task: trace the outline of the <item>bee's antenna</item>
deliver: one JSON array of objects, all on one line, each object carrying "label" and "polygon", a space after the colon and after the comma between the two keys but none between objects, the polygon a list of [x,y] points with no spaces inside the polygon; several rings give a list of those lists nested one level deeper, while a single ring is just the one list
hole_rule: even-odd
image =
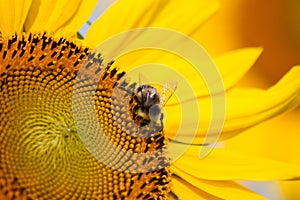
[{"label": "bee's antenna", "polygon": [[138,84],[140,87],[141,83],[141,73],[139,71],[138,78]]},{"label": "bee's antenna", "polygon": [[139,71],[138,78],[139,86],[143,85],[147,83],[149,83],[149,82],[145,76],[140,72]]}]

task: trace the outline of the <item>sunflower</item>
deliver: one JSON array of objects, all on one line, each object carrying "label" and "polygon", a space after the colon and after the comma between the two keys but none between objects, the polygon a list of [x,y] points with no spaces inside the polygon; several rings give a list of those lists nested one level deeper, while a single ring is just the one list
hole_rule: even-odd
[{"label": "sunflower", "polygon": [[[1,131],[0,183],[1,199],[196,199],[264,199],[261,196],[237,184],[234,180],[284,180],[296,178],[299,174],[296,167],[284,163],[245,155],[229,151],[222,148],[216,148],[204,159],[199,159],[198,155],[203,146],[211,115],[210,94],[200,81],[200,77],[188,68],[189,63],[183,61],[175,55],[170,55],[160,51],[151,52],[147,49],[130,53],[114,60],[114,62],[104,62],[105,52],[98,53],[91,48],[121,32],[137,28],[150,27],[160,27],[176,30],[196,39],[201,25],[219,8],[218,1],[191,1],[187,4],[177,1],[148,1],[120,0],[107,10],[90,28],[83,41],[76,37],[77,30],[84,24],[97,1],[76,1],[71,4],[67,1],[28,1],[2,2],[0,13],[2,20],[0,24],[1,36],[0,51]],[[297,66],[289,72],[276,84],[267,90],[236,88],[235,84],[255,62],[262,50],[260,47],[242,49],[227,53],[214,60],[220,71],[226,91],[226,118],[220,141],[230,138],[253,126],[298,106],[300,89],[299,79],[300,70]],[[165,107],[167,115],[165,126],[158,120],[150,125],[142,128],[133,123],[134,114],[138,99],[132,91],[138,85],[122,78],[136,65],[141,65],[150,61],[165,64],[175,69],[187,79],[194,90],[196,99],[184,90],[178,90],[176,95],[185,97],[181,103],[174,97]],[[199,124],[196,118],[190,116],[188,124],[183,124],[185,134],[182,139],[172,143],[177,150],[188,149],[178,160],[170,160],[165,149],[176,137],[179,121],[178,110],[180,106],[186,106],[188,112],[192,112],[195,101],[201,109],[201,127],[194,130],[188,128],[193,124]],[[95,119],[91,118],[85,109],[91,96],[94,104],[90,108],[94,109]],[[102,138],[92,137],[99,122],[106,137]],[[85,139],[103,150],[95,152],[84,143]],[[193,136],[196,131],[195,138],[192,145],[185,144],[185,139]],[[120,48],[120,43],[112,43],[108,50]],[[139,37],[126,40],[127,44],[135,43]],[[140,166],[146,166],[148,171],[141,171]],[[83,68],[88,74],[77,73]],[[148,157],[133,156],[145,153]],[[126,98],[130,103],[128,113]],[[110,150],[111,146],[115,147],[115,151]]]},{"label": "sunflower", "polygon": [[[239,48],[250,45],[262,45],[264,48],[264,52],[257,62],[239,84],[242,85],[254,85],[265,88],[279,80],[282,75],[295,65],[300,63],[299,52],[300,47],[299,38],[299,16],[298,11],[300,5],[298,1],[291,1],[287,2],[282,0],[273,1],[271,6],[268,2],[257,1],[259,0],[241,2],[236,0],[224,1],[224,5],[210,23],[207,23],[202,29],[200,42],[205,44],[206,49],[216,54],[234,48]],[[239,136],[227,142],[226,147],[235,151],[239,151],[254,155],[266,157],[287,162],[299,163],[299,149],[297,144],[299,140],[299,127],[297,123],[300,112],[299,108],[294,111],[273,119],[254,128],[246,131]],[[282,192],[278,186],[277,191],[269,195],[275,195],[276,192],[285,194],[282,198],[291,199],[297,199],[300,194],[298,189],[300,186],[298,181],[286,181],[281,183]],[[212,39],[210,36],[215,33],[222,31],[224,34],[217,38]],[[251,149],[244,145],[252,142],[255,143],[255,149]],[[220,41],[224,41],[221,46]],[[231,23],[233,19],[235,23]]]}]

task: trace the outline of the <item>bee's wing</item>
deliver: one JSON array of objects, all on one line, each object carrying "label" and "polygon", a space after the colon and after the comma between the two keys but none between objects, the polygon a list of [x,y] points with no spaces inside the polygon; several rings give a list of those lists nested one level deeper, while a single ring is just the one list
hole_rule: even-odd
[{"label": "bee's wing", "polygon": [[161,105],[164,106],[174,93],[177,87],[177,81],[173,81],[166,83],[161,90],[160,94],[161,96]]}]

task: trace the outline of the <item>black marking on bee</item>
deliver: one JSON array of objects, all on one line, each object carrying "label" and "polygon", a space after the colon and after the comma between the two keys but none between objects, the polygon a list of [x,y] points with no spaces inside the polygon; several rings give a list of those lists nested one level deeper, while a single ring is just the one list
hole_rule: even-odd
[{"label": "black marking on bee", "polygon": [[160,97],[158,92],[153,86],[147,85],[143,85],[136,87],[135,88],[135,84],[133,84],[129,86],[129,90],[134,90],[131,94],[131,100],[130,98],[129,103],[131,106],[131,115],[136,124],[140,126],[145,126],[150,124],[152,120],[156,121],[156,118],[160,118],[161,110],[160,102]]}]

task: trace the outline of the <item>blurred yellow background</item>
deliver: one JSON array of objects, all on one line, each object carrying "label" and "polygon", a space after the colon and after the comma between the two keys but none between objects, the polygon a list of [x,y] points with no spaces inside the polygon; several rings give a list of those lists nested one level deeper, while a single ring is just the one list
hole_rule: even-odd
[{"label": "blurred yellow background", "polygon": [[218,13],[210,19],[208,23],[204,24],[202,28],[202,34],[198,37],[201,44],[208,50],[211,55],[217,55],[227,51],[242,47],[255,46],[261,46],[265,49],[257,63],[243,81],[243,84],[247,84],[247,81],[252,80],[253,75],[260,79],[258,85],[264,87],[269,86],[275,82],[294,65],[300,64],[300,58],[299,54],[300,50],[300,16],[299,12],[300,8],[300,1],[296,0],[274,0],[270,1],[250,0],[221,0],[221,7]]},{"label": "blurred yellow background", "polygon": [[[221,0],[221,9],[208,23],[204,24],[199,40],[212,56],[218,55],[227,51],[239,48],[253,46],[261,46],[265,49],[257,62],[245,77],[240,81],[239,85],[244,87],[251,86],[266,88],[277,82],[292,66],[300,64],[300,0],[274,0],[270,1],[252,0]],[[300,164],[300,126],[299,122],[300,114],[300,109],[298,109],[264,123],[245,132],[241,135],[228,141],[225,147],[248,153]],[[273,196],[268,195],[273,199],[287,199],[292,200],[300,198],[300,185],[299,181],[281,183],[281,188],[285,196],[278,196],[281,191],[273,191]]]}]

